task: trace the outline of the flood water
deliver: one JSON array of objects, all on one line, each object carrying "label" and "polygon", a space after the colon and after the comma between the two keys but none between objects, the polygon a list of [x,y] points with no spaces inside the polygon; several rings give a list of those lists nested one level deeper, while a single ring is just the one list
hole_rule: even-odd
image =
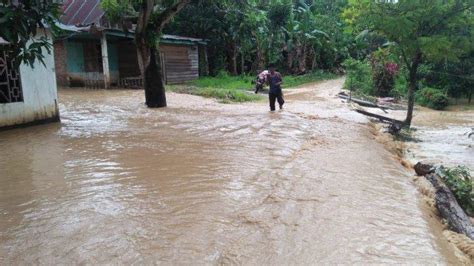
[{"label": "flood water", "polygon": [[430,160],[451,167],[459,165],[467,166],[474,174],[474,136],[468,137],[468,133],[474,130],[474,108],[466,106],[452,108],[446,111],[436,111],[425,108],[418,108],[414,123],[415,130],[412,134],[415,140],[407,143],[408,152],[407,157],[413,162],[421,160]]},{"label": "flood water", "polygon": [[156,110],[147,109],[143,104],[143,92],[124,90],[101,91],[71,90],[59,91],[62,123],[0,132],[0,264],[115,264],[119,263],[230,264],[401,263],[430,264],[451,264],[457,261],[439,226],[431,217],[410,179],[412,173],[401,166],[391,153],[375,141],[368,128],[366,118],[348,110],[346,106],[333,97],[344,81],[339,79],[304,88],[287,94],[287,109],[281,112],[268,113],[266,103],[234,104],[220,104],[211,99],[168,93],[169,108]]}]

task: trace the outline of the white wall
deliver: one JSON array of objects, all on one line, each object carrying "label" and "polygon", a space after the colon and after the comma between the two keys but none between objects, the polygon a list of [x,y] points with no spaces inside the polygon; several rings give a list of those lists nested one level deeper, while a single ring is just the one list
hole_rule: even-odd
[{"label": "white wall", "polygon": [[[57,106],[57,93],[53,48],[50,55],[46,50],[43,51],[45,66],[40,62],[37,59],[34,64],[34,69],[24,64],[20,65],[20,74],[24,102],[0,104],[0,128],[2,127],[22,124],[49,119],[59,118],[59,114]],[[51,36],[48,32],[47,36],[52,43]],[[44,32],[39,34],[44,35]]]}]

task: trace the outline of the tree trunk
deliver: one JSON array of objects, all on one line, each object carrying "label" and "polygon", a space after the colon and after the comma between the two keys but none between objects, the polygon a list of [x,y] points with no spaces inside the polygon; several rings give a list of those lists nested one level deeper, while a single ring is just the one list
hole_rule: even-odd
[{"label": "tree trunk", "polygon": [[408,101],[408,107],[406,119],[405,118],[404,124],[405,126],[410,127],[412,122],[414,106],[415,102],[415,93],[417,84],[417,75],[418,67],[421,62],[422,55],[421,52],[418,52],[413,60],[412,64],[409,69]]},{"label": "tree trunk", "polygon": [[232,56],[231,57],[231,71],[232,75],[236,76],[238,75],[237,60],[237,53],[234,49]]},{"label": "tree trunk", "polygon": [[266,59],[261,50],[259,50],[259,53],[258,58],[259,58],[257,66],[259,68],[257,69],[264,70],[267,68],[267,63]]},{"label": "tree trunk", "polygon": [[166,107],[167,105],[165,90],[165,86],[163,81],[161,61],[159,49],[150,48],[150,59],[149,64],[145,67],[144,74],[144,87],[145,91],[146,105],[151,108],[155,108]]},{"label": "tree trunk", "polygon": [[244,54],[245,53],[241,52],[241,75],[244,75],[245,73],[245,63]]},{"label": "tree trunk", "polygon": [[293,67],[294,55],[293,51],[288,51],[287,62],[287,67],[290,72],[294,71],[293,70]]},{"label": "tree trunk", "polygon": [[474,241],[474,227],[469,217],[460,206],[451,191],[444,183],[440,175],[443,175],[432,165],[418,162],[414,167],[417,175],[423,176],[432,184],[435,189],[435,205],[440,214],[448,223],[451,230],[465,235]]},{"label": "tree trunk", "polygon": [[234,76],[238,75],[238,71],[237,66],[238,65],[237,60],[238,52],[237,54],[237,49],[236,45],[234,41],[231,41],[233,42],[228,44],[226,49],[227,51],[227,56],[228,68],[227,68],[229,73]]},{"label": "tree trunk", "polygon": [[301,50],[299,57],[299,63],[298,70],[298,74],[304,74],[306,71],[306,65],[307,53],[306,44],[303,44]]},{"label": "tree trunk", "polygon": [[150,33],[161,35],[164,26],[170,21],[172,17],[188,4],[192,0],[182,0],[178,1],[174,4],[158,14],[153,14],[155,5],[155,0],[143,0],[141,3],[135,30],[135,42],[137,50],[138,59],[138,63],[143,80],[143,86],[145,91],[146,105],[151,108],[167,107],[164,82],[163,81],[161,61],[159,51],[156,45],[155,41],[150,41]]}]

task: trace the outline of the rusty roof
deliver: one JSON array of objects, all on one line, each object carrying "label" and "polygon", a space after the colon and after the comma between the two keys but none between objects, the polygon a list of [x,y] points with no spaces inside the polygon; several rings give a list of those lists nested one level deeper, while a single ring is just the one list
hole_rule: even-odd
[{"label": "rusty roof", "polygon": [[63,14],[60,19],[62,23],[66,25],[85,26],[93,24],[99,24],[100,20],[105,13],[100,6],[100,0],[65,0],[62,6],[62,10]]}]

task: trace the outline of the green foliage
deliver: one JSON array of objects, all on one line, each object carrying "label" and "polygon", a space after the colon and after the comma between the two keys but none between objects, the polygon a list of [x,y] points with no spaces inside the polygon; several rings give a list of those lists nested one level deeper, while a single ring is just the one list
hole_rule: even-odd
[{"label": "green foliage", "polygon": [[239,90],[252,90],[253,86],[252,82],[255,78],[252,76],[231,76],[226,72],[221,72],[215,77],[202,77],[197,80],[192,82],[194,86],[202,88],[216,88],[220,89]]},{"label": "green foliage", "polygon": [[345,0],[300,1],[286,0],[271,0],[267,1],[247,0],[236,1],[224,0],[201,0],[193,3],[181,13],[165,31],[169,33],[208,39],[208,44],[210,72],[213,76],[223,70],[235,74],[255,74],[259,70],[264,70],[269,63],[275,63],[282,72],[297,74],[309,73],[319,69],[336,70],[348,55],[350,50],[345,45],[351,42],[351,35],[344,32],[343,23],[339,15],[346,4]]},{"label": "green foliage", "polygon": [[408,88],[407,75],[406,70],[402,68],[399,73],[395,78],[395,83],[393,88],[390,92],[390,96],[393,97],[398,98],[402,98],[406,96],[407,94]]},{"label": "green foliage", "polygon": [[390,60],[390,49],[380,49],[374,52],[373,52],[370,58],[370,63],[372,70],[372,79],[374,84],[375,90],[375,95],[381,97],[385,97],[389,96],[392,90],[395,85],[395,78],[398,72],[398,65]]},{"label": "green foliage", "polygon": [[374,95],[374,88],[373,84],[371,68],[369,63],[365,61],[360,61],[352,59],[347,59],[349,60],[344,61],[343,65],[345,68],[347,73],[347,77],[344,85],[344,89],[352,90],[353,91],[357,91],[363,94],[370,95]]},{"label": "green foliage", "polygon": [[16,4],[11,1],[2,0],[0,3],[0,37],[9,42],[8,46],[4,45],[0,45],[0,51],[5,50],[9,53],[12,58],[16,58],[17,65],[22,62],[33,67],[33,63],[37,60],[44,64],[44,50],[49,54],[51,53],[52,45],[45,36],[37,37],[38,29],[44,29],[49,26],[55,31],[59,30],[54,23],[58,19],[60,13],[58,4],[51,1],[45,1],[29,0],[19,1]]},{"label": "green foliage", "polygon": [[[232,76],[225,72],[221,72],[215,77],[202,77],[188,85],[180,86],[169,86],[168,90],[180,93],[184,93],[219,99],[224,102],[241,102],[260,100],[263,97],[253,94],[255,77],[247,75],[239,76]],[[331,73],[320,71],[299,76],[285,76],[283,85],[285,89],[301,85],[307,83],[336,78],[338,76]]]},{"label": "green foliage", "polygon": [[261,100],[263,97],[256,95],[244,90],[234,89],[227,89],[219,87],[198,87],[191,85],[183,85],[179,86],[168,86],[166,90],[181,93],[195,95],[210,98],[215,98],[224,103],[239,102],[244,102]]},{"label": "green foliage", "polygon": [[471,176],[468,168],[461,166],[452,168],[440,168],[442,178],[444,182],[454,195],[456,199],[460,205],[466,212],[470,216],[474,216],[474,181]]},{"label": "green foliage", "polygon": [[416,100],[420,105],[428,107],[437,110],[441,110],[445,109],[448,105],[449,104],[449,100],[445,93],[440,90],[428,87],[425,87],[417,92],[416,95]]},{"label": "green foliage", "polygon": [[457,99],[462,97],[466,97],[471,100],[474,92],[474,49],[470,53],[462,57],[456,62],[445,62],[434,64],[423,65],[423,70],[420,74],[424,84],[431,87],[443,88],[443,90],[446,90],[449,96]]},{"label": "green foliage", "polygon": [[405,124],[410,126],[413,115],[414,96],[419,78],[417,74],[418,68],[422,62],[456,61],[461,56],[470,50],[473,41],[472,34],[474,20],[472,14],[474,10],[474,0],[404,0],[390,1],[350,0],[349,5],[343,13],[351,32],[356,33],[365,32],[383,37],[386,41],[385,46],[392,46],[395,54],[401,61],[408,72],[408,110]]},{"label": "green foliage", "polygon": [[298,86],[305,84],[324,80],[328,80],[333,79],[338,77],[339,76],[335,74],[330,72],[321,70],[318,70],[307,74],[296,76],[288,76],[284,77],[284,81],[283,86],[286,88],[290,88]]}]

